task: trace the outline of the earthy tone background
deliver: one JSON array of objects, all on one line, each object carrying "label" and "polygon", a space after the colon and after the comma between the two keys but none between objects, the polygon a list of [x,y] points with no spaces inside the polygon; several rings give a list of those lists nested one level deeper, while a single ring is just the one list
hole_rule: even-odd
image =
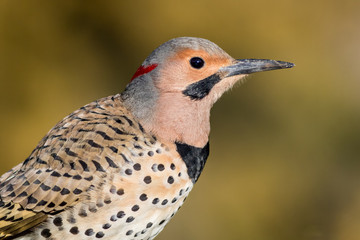
[{"label": "earthy tone background", "polygon": [[96,99],[121,92],[137,68],[151,51],[164,41],[177,36],[195,36],[211,39],[236,58],[268,58],[295,62],[295,69],[253,74],[243,86],[237,86],[216,104],[212,113],[211,154],[204,172],[183,208],[159,236],[159,240],[195,239],[294,240],[360,240],[360,27],[360,0],[320,0],[314,1],[282,0],[162,1],[32,1],[0,0],[0,169],[2,173],[25,159],[50,128],[72,111]]}]

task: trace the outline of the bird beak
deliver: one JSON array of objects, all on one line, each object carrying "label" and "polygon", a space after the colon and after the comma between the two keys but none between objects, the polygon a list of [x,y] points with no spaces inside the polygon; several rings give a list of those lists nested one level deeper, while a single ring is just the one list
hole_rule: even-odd
[{"label": "bird beak", "polygon": [[221,68],[220,71],[226,73],[225,77],[229,77],[244,74],[249,74],[257,72],[267,71],[274,70],[278,69],[291,68],[296,65],[293,65],[295,64],[289,62],[279,61],[264,59],[239,59],[234,61],[234,64]]},{"label": "bird beak", "polygon": [[212,88],[219,82],[223,79],[228,77],[265,71],[288,68],[292,68],[295,64],[287,62],[271,60],[261,59],[243,59],[239,60],[234,60],[234,64],[220,68],[219,71],[204,79],[198,81],[187,86],[182,92],[186,96],[193,100],[200,100],[208,95]]}]

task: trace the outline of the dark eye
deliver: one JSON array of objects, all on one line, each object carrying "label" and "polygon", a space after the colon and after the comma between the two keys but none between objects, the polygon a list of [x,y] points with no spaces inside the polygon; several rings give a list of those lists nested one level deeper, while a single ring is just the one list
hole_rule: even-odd
[{"label": "dark eye", "polygon": [[194,68],[199,69],[203,67],[205,62],[204,61],[202,58],[198,57],[194,57],[190,59],[190,65]]}]

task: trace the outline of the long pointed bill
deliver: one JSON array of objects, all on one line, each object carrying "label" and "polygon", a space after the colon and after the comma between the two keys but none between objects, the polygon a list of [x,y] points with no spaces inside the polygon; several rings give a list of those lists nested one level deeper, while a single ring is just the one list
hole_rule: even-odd
[{"label": "long pointed bill", "polygon": [[244,59],[240,60],[235,60],[233,65],[220,68],[218,72],[215,73],[204,79],[198,81],[187,86],[185,90],[182,92],[184,95],[189,97],[193,100],[200,100],[207,96],[214,86],[223,79],[229,77],[243,74],[247,74],[264,71],[288,68],[291,68],[295,65],[292,63],[272,60],[260,59]]},{"label": "long pointed bill", "polygon": [[293,68],[294,64],[289,62],[279,61],[264,59],[239,59],[235,61],[233,65],[227,66],[220,69],[220,71],[225,72],[227,73],[226,77],[227,77],[244,74],[249,74],[257,72],[268,71],[272,70],[288,68]]}]

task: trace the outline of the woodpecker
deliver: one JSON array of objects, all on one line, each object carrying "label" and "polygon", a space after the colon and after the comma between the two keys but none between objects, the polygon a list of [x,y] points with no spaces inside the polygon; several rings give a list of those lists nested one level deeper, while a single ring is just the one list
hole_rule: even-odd
[{"label": "woodpecker", "polygon": [[150,54],[138,69],[122,93],[100,99],[82,107],[66,117],[50,130],[24,162],[16,166],[0,177],[0,238],[28,240],[33,239],[104,239],[109,240],[154,239],[179,209],[201,174],[209,153],[210,111],[214,103],[221,97],[223,93],[250,73],[294,67],[293,63],[261,59],[248,59],[236,60],[215,44],[205,39],[190,37],[181,37],[170,40],[161,45]]}]

